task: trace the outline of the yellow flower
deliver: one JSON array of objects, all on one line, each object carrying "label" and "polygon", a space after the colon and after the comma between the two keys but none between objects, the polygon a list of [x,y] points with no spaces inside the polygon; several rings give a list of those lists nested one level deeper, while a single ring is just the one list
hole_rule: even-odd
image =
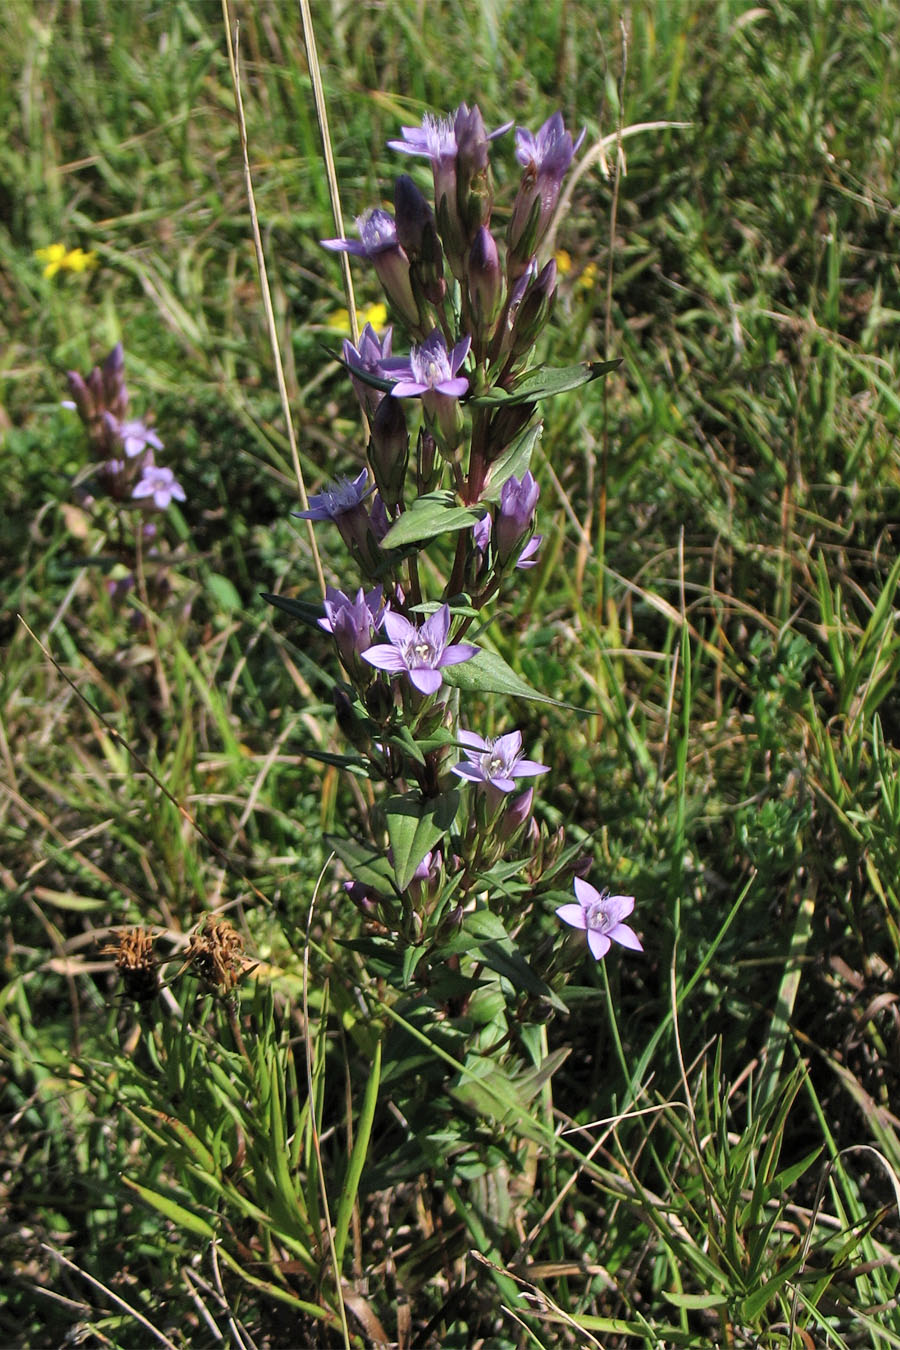
[{"label": "yellow flower", "polygon": [[45,264],[43,274],[46,278],[51,278],[62,270],[81,273],[96,265],[96,254],[92,251],[86,252],[80,247],[68,251],[63,243],[56,243],[35,251],[35,257]]},{"label": "yellow flower", "polygon": [[560,276],[566,276],[572,270],[572,258],[568,251],[564,249],[560,249],[554,254],[557,267],[557,271]]},{"label": "yellow flower", "polygon": [[[367,322],[376,330],[382,329],[386,323],[388,315],[386,305],[380,301],[366,306],[356,311],[357,323],[361,330]],[[330,315],[327,320],[328,326],[349,335],[351,329],[349,313],[346,309],[339,309]]]},{"label": "yellow flower", "polygon": [[595,263],[589,262],[577,280],[576,284],[576,288],[583,291],[591,290],[595,286],[597,275],[597,267]]}]

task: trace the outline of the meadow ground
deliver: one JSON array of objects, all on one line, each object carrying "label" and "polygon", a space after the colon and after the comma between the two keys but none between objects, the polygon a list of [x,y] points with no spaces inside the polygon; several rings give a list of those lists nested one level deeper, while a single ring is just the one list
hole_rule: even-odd
[{"label": "meadow ground", "polygon": [[[565,978],[545,985],[531,969],[563,940],[551,906],[530,914],[516,950],[481,932],[485,1002],[415,983],[348,901],[332,850],[366,815],[368,785],[344,769],[329,636],[263,601],[262,591],[313,603],[321,593],[306,533],[291,518],[298,494],[257,276],[221,8],[210,0],[5,0],[0,38],[0,454],[2,869],[0,1344],[14,1346],[582,1346],[886,1347],[900,1345],[900,987],[900,705],[898,694],[900,44],[890,3],[499,0],[314,4],[312,11],[345,218],[389,201],[399,127],[477,100],[487,125],[539,126],[556,110],[587,135],[555,241],[560,291],[538,358],[551,366],[621,358],[613,374],[543,404],[544,433],[534,453],[543,549],[483,638],[520,678],[567,706],[471,694],[469,725],[516,726],[549,771],[535,789],[544,834],[563,824],[596,876],[633,897],[643,955],[617,948],[597,963],[572,939]],[[358,406],[333,353],[344,337],[340,264],[317,241],[335,233],[299,13],[289,0],[237,6],[250,158],[286,386],[308,489],[362,464]],[[185,497],[166,511],[129,588],[115,522],[85,496],[86,436],[65,399],[67,370],[88,371],[122,340],[133,416],[149,413]],[[144,1002],[117,979],[114,933],[140,926],[155,933],[172,987]],[[517,163],[499,140],[493,156],[499,219],[515,193]],[[346,585],[348,556],[320,532],[326,581]],[[353,264],[360,309],[382,299],[372,270]],[[208,914],[226,915],[238,936],[216,950]],[[605,161],[589,149],[619,130]]]}]

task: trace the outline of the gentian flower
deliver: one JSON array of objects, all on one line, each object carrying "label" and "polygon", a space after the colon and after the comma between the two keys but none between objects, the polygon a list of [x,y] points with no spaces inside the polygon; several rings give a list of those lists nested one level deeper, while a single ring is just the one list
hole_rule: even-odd
[{"label": "gentian flower", "polygon": [[336,520],[342,515],[355,510],[372,490],[367,484],[368,471],[364,468],[354,480],[344,477],[334,481],[319,494],[309,497],[309,510],[292,512],[295,517],[316,521],[329,519]]},{"label": "gentian flower", "polygon": [[392,339],[392,328],[388,327],[380,340],[369,322],[360,333],[358,349],[348,338],[344,340],[342,346],[344,360],[350,369],[350,378],[363,410],[371,417],[384,397],[384,392],[354,377],[353,370],[358,370],[371,375],[382,376],[381,363],[391,355]]},{"label": "gentian flower", "polygon": [[515,778],[538,775],[549,771],[547,767],[523,757],[521,732],[517,731],[492,739],[484,739],[471,731],[461,730],[457,734],[457,739],[464,747],[466,759],[453,766],[451,772],[472,782],[489,784],[505,794],[516,788]]},{"label": "gentian flower", "polygon": [[344,252],[370,260],[389,300],[412,328],[418,330],[420,319],[409,277],[409,258],[399,242],[395,221],[388,211],[376,208],[357,218],[356,223],[360,237],[359,241],[344,238],[321,240],[322,246],[333,252]]},{"label": "gentian flower", "polygon": [[386,609],[384,604],[382,586],[378,585],[366,594],[360,587],[354,600],[340,590],[327,586],[324,603],[325,617],[318,620],[319,626],[334,637],[342,663],[348,669],[372,644],[375,632],[382,622]]},{"label": "gentian flower", "polygon": [[450,622],[449,606],[445,603],[419,627],[400,615],[389,611],[384,615],[383,626],[390,643],[372,646],[361,655],[369,663],[392,674],[405,672],[418,692],[427,695],[434,695],[442,685],[441,668],[466,661],[477,655],[478,648],[466,643],[446,645]]},{"label": "gentian flower", "polygon": [[120,421],[107,411],[103,415],[110,437],[119,442],[124,449],[126,457],[133,458],[144,452],[148,446],[156,450],[163,450],[163,444],[155,431],[139,420]]},{"label": "gentian flower", "polygon": [[486,552],[490,542],[492,527],[492,518],[489,512],[472,526],[475,547],[481,554]]},{"label": "gentian flower", "polygon": [[466,378],[457,374],[471,347],[471,338],[467,335],[449,351],[441,332],[435,328],[423,344],[412,348],[408,361],[398,359],[384,364],[385,373],[399,379],[390,392],[395,397],[400,398],[439,394],[453,398],[460,398],[468,391],[469,383]]},{"label": "gentian flower", "polygon": [[516,129],[516,155],[525,170],[514,205],[507,236],[511,274],[517,274],[537,250],[546,232],[559,197],[563,178],[584,138],[584,130],[574,144],[571,135],[565,128],[561,114],[557,112],[547,120],[535,135],[523,128]]},{"label": "gentian flower", "polygon": [[173,471],[169,468],[146,464],[139,480],[132,493],[134,499],[152,498],[155,508],[161,510],[167,509],[173,499],[183,502],[186,498],[184,490],[174,477]]},{"label": "gentian flower", "polygon": [[529,469],[520,480],[512,476],[504,483],[501,492],[500,506],[496,526],[496,539],[499,563],[504,566],[532,525],[534,514],[540,491],[539,486]]},{"label": "gentian flower", "polygon": [[586,881],[576,877],[574,883],[577,903],[571,902],[556,908],[556,915],[569,925],[586,931],[588,944],[592,954],[598,960],[602,959],[609,950],[613,941],[631,950],[642,951],[642,944],[630,926],[622,922],[634,909],[635,897],[610,895],[608,891],[598,891]]}]

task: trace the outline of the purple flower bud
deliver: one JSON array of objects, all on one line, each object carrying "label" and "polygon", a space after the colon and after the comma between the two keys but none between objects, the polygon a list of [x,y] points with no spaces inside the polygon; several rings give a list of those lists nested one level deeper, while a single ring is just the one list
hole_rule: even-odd
[{"label": "purple flower bud", "polygon": [[485,553],[490,543],[493,522],[490,513],[487,513],[478,521],[473,526],[473,536],[475,547],[480,553]]},{"label": "purple flower bud", "polygon": [[535,566],[538,560],[537,555],[542,542],[543,536],[539,534],[534,534],[525,546],[515,564],[516,569],[523,570],[527,570]]},{"label": "purple flower bud", "polygon": [[555,296],[557,267],[555,260],[551,259],[528,288],[516,308],[515,316],[511,316],[511,353],[514,358],[527,351],[533,344],[549,317]]},{"label": "purple flower bud", "polygon": [[488,229],[482,226],[477,233],[469,255],[467,275],[470,301],[477,325],[483,331],[491,325],[498,314],[502,298],[503,280],[496,242]]},{"label": "purple flower bud", "polygon": [[421,256],[425,231],[429,226],[433,227],[434,219],[433,211],[424,195],[408,175],[402,174],[395,180],[394,195],[396,233],[398,241],[405,250],[411,261],[416,261]]},{"label": "purple flower bud", "polygon": [[504,484],[501,491],[500,509],[495,529],[498,559],[503,567],[516,550],[525,535],[532,527],[535,509],[540,493],[539,487],[529,469],[520,481],[512,476]]},{"label": "purple flower bud", "polygon": [[409,436],[404,408],[401,402],[394,398],[384,398],[373,417],[368,458],[385,507],[394,508],[402,498],[409,452]]},{"label": "purple flower bud", "polygon": [[382,588],[379,584],[366,594],[360,587],[354,600],[340,590],[327,586],[324,604],[325,616],[319,620],[319,626],[334,637],[342,664],[351,673],[362,670],[359,664],[359,658],[372,644],[376,632],[386,613]]},{"label": "purple flower bud", "polygon": [[523,793],[512,799],[500,821],[497,830],[497,838],[501,843],[510,843],[524,826],[531,814],[533,804],[534,788],[529,788]]}]

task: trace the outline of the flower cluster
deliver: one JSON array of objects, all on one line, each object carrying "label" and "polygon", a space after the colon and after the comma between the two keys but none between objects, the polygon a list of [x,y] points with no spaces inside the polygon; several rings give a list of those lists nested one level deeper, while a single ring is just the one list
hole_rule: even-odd
[{"label": "flower cluster", "polygon": [[130,500],[146,510],[165,510],[173,500],[185,501],[185,493],[171,469],[156,465],[154,452],[163,450],[163,443],[151,425],[143,421],[126,417],[129,397],[124,378],[124,350],[120,341],[99,366],[95,366],[85,379],[76,371],[68,371],[67,380],[71,397],[63,406],[76,411],[86,428],[91,448],[95,456],[97,483],[117,502]]},{"label": "flower cluster", "polygon": [[[487,905],[506,922],[518,924],[574,878],[578,902],[555,906],[561,920],[584,930],[593,956],[604,957],[613,940],[638,951],[641,944],[623,920],[634,901],[597,892],[584,879],[587,863],[534,817],[534,788],[521,781],[548,775],[550,767],[528,756],[522,729],[489,737],[459,725],[467,691],[521,692],[521,683],[497,656],[478,647],[473,625],[490,601],[513,593],[517,577],[538,565],[541,535],[534,532],[540,489],[529,463],[541,428],[535,413],[542,399],[596,377],[593,366],[547,372],[536,363],[535,346],[554,308],[557,261],[541,257],[565,179],[584,134],[575,141],[557,112],[537,132],[516,128],[514,151],[522,172],[504,236],[493,232],[492,146],[513,124],[487,132],[479,109],[462,104],[451,117],[427,116],[388,145],[411,160],[430,163],[432,200],[409,173],[396,178],[392,212],[378,205],[357,217],[355,237],[322,240],[327,251],[347,253],[372,267],[383,289],[391,327],[367,321],[356,344],[344,339],[340,356],[370,428],[365,466],[322,487],[297,516],[336,526],[359,576],[349,586],[328,589],[318,626],[331,636],[346,677],[334,692],[338,723],[357,754],[354,766],[389,792],[369,818],[368,863],[346,885],[346,894],[368,919],[410,944],[437,951],[475,909]],[[358,842],[342,856],[352,873],[360,855]]]}]

